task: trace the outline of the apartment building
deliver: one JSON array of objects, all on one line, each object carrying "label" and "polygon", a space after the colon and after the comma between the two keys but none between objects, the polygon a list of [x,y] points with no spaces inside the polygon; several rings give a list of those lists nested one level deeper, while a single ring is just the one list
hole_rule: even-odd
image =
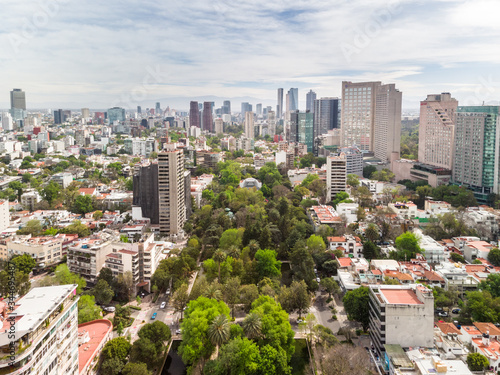
[{"label": "apartment building", "polygon": [[0,232],[2,232],[8,228],[10,224],[9,202],[8,200],[7,200],[0,200]]},{"label": "apartment building", "polygon": [[139,252],[125,249],[121,249],[112,252],[106,255],[105,259],[104,266],[108,268],[112,271],[113,276],[116,277],[119,275],[129,271],[132,273],[133,281],[136,286],[139,282]]},{"label": "apartment building", "polygon": [[78,343],[79,375],[96,375],[98,369],[99,357],[105,344],[112,339],[112,334],[113,326],[110,320],[104,319],[99,319],[78,325]]},{"label": "apartment building", "polygon": [[16,236],[6,240],[7,252],[7,256],[11,257],[15,255],[29,254],[36,262],[38,267],[46,267],[61,262],[63,257],[62,250],[62,245],[63,241],[62,239],[49,236],[28,238],[21,236]]},{"label": "apartment building", "polygon": [[386,344],[400,345],[404,348],[415,347],[432,347],[434,343],[433,338],[434,316],[434,299],[432,290],[420,285],[414,284],[410,285],[370,285],[369,318],[370,338],[378,354],[381,355]]},{"label": "apartment building", "polygon": [[347,173],[346,158],[345,153],[341,153],[337,155],[327,157],[327,178],[326,182],[327,186],[327,193],[326,197],[327,203],[335,199],[335,195],[340,192],[346,191],[347,177]]},{"label": "apartment building", "polygon": [[[76,285],[62,285],[56,286],[34,288],[17,301],[13,312],[8,312],[6,301],[0,301],[0,352],[7,353],[11,350],[12,342],[16,352],[13,366],[10,364],[11,360],[9,355],[3,355],[0,359],[0,373],[12,375],[38,374],[45,375],[53,375],[60,374],[79,375],[78,352],[78,326]],[[10,327],[15,327],[15,338],[12,340]],[[15,320],[15,325],[11,326],[10,320]]]}]

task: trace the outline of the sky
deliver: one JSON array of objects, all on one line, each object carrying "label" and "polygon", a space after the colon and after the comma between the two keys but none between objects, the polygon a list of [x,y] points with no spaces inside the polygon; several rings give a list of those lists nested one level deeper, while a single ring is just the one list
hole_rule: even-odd
[{"label": "sky", "polygon": [[450,92],[463,105],[498,104],[500,99],[500,24],[497,19],[500,9],[498,0],[255,0],[251,1],[231,0],[152,1],[110,0],[1,0],[2,20],[0,24],[0,108],[9,108],[9,93],[12,88],[22,88],[26,93],[28,108],[88,108],[99,109],[120,106],[131,109],[138,105],[153,108],[155,102],[181,110],[188,110],[190,100],[214,100],[218,108],[226,98],[232,100],[232,111],[239,111],[241,100],[276,107],[276,88],[299,87],[299,108],[305,109],[305,95],[311,88],[320,97],[341,96],[341,81],[379,81],[395,84],[403,93],[403,109],[416,109],[427,94]]}]

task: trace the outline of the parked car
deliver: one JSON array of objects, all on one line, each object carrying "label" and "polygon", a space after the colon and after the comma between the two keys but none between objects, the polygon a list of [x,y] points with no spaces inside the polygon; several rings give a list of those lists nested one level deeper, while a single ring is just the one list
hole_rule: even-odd
[{"label": "parked car", "polygon": [[151,320],[155,320],[157,315],[156,311],[155,313],[153,313],[152,317],[151,315]]},{"label": "parked car", "polygon": [[320,282],[321,281],[319,277],[317,277],[316,280],[319,284]]},{"label": "parked car", "polygon": [[171,292],[169,287],[166,292],[167,297],[169,295],[170,295]]},{"label": "parked car", "polygon": [[304,322],[304,320],[300,318],[299,319],[298,318],[296,322],[298,323],[296,324],[300,324]]},{"label": "parked car", "polygon": [[175,333],[178,335],[182,333],[182,330],[181,329],[177,329]]},{"label": "parked car", "polygon": [[107,312],[115,312],[115,307],[111,306],[109,307],[103,307],[103,310]]},{"label": "parked car", "polygon": [[441,312],[440,312],[437,314],[441,317],[448,317],[448,313],[443,311]]},{"label": "parked car", "polygon": [[162,302],[160,306],[161,309],[164,309],[166,306],[166,302]]},{"label": "parked car", "polygon": [[461,310],[460,308],[456,308],[452,310],[452,313],[457,314],[458,314],[462,311]]}]

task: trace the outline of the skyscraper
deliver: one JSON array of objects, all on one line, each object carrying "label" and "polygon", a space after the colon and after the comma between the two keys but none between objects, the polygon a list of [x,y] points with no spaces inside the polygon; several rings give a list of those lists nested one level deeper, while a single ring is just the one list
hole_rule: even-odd
[{"label": "skyscraper", "polygon": [[340,107],[339,105],[340,100],[337,98],[322,98],[314,100],[314,136],[316,137],[320,135],[325,134],[330,130],[340,127],[340,122],[339,111]]},{"label": "skyscraper", "polygon": [[137,106],[137,112],[138,114],[142,114],[142,110],[141,106]]},{"label": "skyscraper", "polygon": [[114,107],[109,109],[108,109],[107,113],[108,119],[110,124],[112,124],[116,121],[119,122],[124,122],[126,118],[125,113],[125,109],[118,107]]},{"label": "skyscraper", "polygon": [[252,112],[253,110],[253,106],[247,102],[242,102],[241,105],[241,115],[244,116],[246,112]]},{"label": "skyscraper", "polygon": [[214,132],[217,134],[223,134],[223,123],[224,123],[222,118],[216,118],[214,122]]},{"label": "skyscraper", "polygon": [[464,185],[473,190],[477,199],[484,203],[488,202],[488,195],[492,193],[499,194],[500,190],[500,151],[499,147],[500,139],[500,106],[458,106],[456,113],[456,123],[454,131],[454,152],[452,176],[453,182],[460,185]]},{"label": "skyscraper", "polygon": [[90,118],[90,113],[89,108],[83,108],[81,109],[82,117],[82,118],[86,119]]},{"label": "skyscraper", "polygon": [[277,95],[276,117],[278,120],[282,118],[283,112],[283,88],[278,88]]},{"label": "skyscraper", "polygon": [[161,115],[162,114],[161,111],[160,102],[156,102],[155,111],[155,112],[157,115]]},{"label": "skyscraper", "polygon": [[227,100],[223,102],[222,113],[223,114],[231,114],[231,102],[228,100]]},{"label": "skyscraper", "polygon": [[453,166],[454,140],[454,136],[456,117],[456,112],[458,105],[458,101],[451,97],[451,93],[443,93],[439,95],[428,95],[426,100],[420,103],[419,147],[418,150],[418,159],[420,163],[428,164],[437,167],[444,168],[451,170]]},{"label": "skyscraper", "polygon": [[[366,82],[356,83],[343,81],[342,86],[341,119],[341,145],[345,147],[356,146],[363,152],[373,151],[378,158],[385,162],[389,161],[394,153],[399,153],[399,138],[401,123],[401,115],[402,93],[395,88],[394,84],[384,85],[379,82]],[[385,140],[381,137],[389,137]]]},{"label": "skyscraper", "polygon": [[59,110],[54,110],[53,113],[54,120],[54,124],[62,124],[63,120],[63,118],[62,109],[57,109]]},{"label": "skyscraper", "polygon": [[316,99],[316,94],[314,91],[310,90],[306,95],[306,111],[313,112],[314,112],[314,102]]},{"label": "skyscraper", "polygon": [[26,103],[25,92],[20,89],[13,89],[10,93],[11,108],[10,112],[14,121],[24,120],[26,116]]},{"label": "skyscraper", "polygon": [[307,145],[307,152],[313,152],[314,142],[313,114],[309,112],[301,112],[297,111],[290,114],[290,135],[289,142],[298,142]]},{"label": "skyscraper", "polygon": [[194,126],[200,128],[200,120],[199,105],[197,101],[191,101],[190,104],[190,113],[189,118],[190,122],[190,126]]},{"label": "skyscraper", "polygon": [[256,115],[258,116],[262,115],[262,104],[260,103],[256,105]]},{"label": "skyscraper", "polygon": [[210,102],[204,102],[203,105],[203,130],[206,130],[210,132],[213,132],[213,124],[212,107],[212,103]]},{"label": "skyscraper", "polygon": [[165,144],[163,151],[158,154],[158,180],[159,202],[159,219],[160,233],[168,235],[175,235],[181,232],[186,219],[184,176],[184,158],[183,151],[176,148],[176,144]]},{"label": "skyscraper", "polygon": [[287,94],[286,99],[287,99],[286,106],[286,110],[287,112],[291,111],[295,111],[299,109],[298,100],[298,88],[290,88],[290,89]]},{"label": "skyscraper", "polygon": [[155,162],[145,165],[136,166],[133,178],[133,206],[139,206],[141,209],[142,217],[150,219],[151,224],[159,224],[159,213],[158,168],[158,163]]},{"label": "skyscraper", "polygon": [[244,130],[245,136],[245,137],[250,139],[254,139],[254,116],[253,112],[249,111],[248,110],[245,114]]}]

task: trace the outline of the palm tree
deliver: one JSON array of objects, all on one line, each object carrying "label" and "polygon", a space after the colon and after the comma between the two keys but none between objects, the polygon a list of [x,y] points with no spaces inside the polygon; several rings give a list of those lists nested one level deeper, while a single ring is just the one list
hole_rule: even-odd
[{"label": "palm tree", "polygon": [[257,339],[261,337],[262,331],[262,324],[261,319],[259,315],[255,313],[251,313],[243,320],[242,327],[244,332],[246,336],[250,339]]},{"label": "palm tree", "polygon": [[220,284],[216,283],[213,283],[209,285],[203,294],[206,297],[212,299],[220,300],[222,297],[222,293],[220,289]]},{"label": "palm tree", "polygon": [[226,256],[225,252],[223,250],[219,249],[217,250],[216,250],[213,256],[213,260],[218,263],[218,279],[219,283],[221,282],[221,278],[220,267],[221,263],[225,260]]},{"label": "palm tree", "polygon": [[218,351],[219,347],[228,341],[230,337],[230,323],[225,315],[221,314],[221,315],[217,316],[210,325],[208,331],[208,337],[210,341],[216,348],[215,354],[214,355],[216,359],[218,355]]},{"label": "palm tree", "polygon": [[233,258],[236,259],[238,259],[240,256],[241,251],[240,250],[237,246],[231,245],[227,250],[227,254]]}]

